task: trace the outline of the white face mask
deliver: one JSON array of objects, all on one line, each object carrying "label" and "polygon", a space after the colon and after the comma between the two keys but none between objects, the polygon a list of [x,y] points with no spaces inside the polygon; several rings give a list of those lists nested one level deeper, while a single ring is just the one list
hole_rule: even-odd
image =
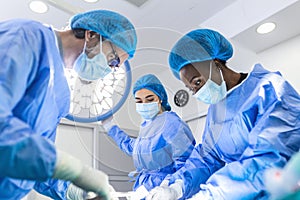
[{"label": "white face mask", "polygon": [[74,64],[73,68],[77,73],[80,78],[90,81],[100,79],[98,78],[103,78],[107,75],[112,72],[112,71],[111,67],[107,64],[107,60],[105,55],[103,54],[102,49],[102,40],[100,35],[100,53],[96,55],[92,58],[88,58],[85,52],[86,44],[87,43],[85,43],[83,51],[78,57],[75,61]]},{"label": "white face mask", "polygon": [[153,119],[159,112],[159,107],[158,102],[153,102],[149,103],[136,103],[136,110],[141,116],[143,118],[147,120]]},{"label": "white face mask", "polygon": [[222,71],[220,70],[222,82],[221,81],[221,85],[216,84],[216,83],[211,80],[211,76],[212,60],[210,63],[210,71],[209,78],[207,81],[193,96],[200,101],[201,101],[207,104],[215,104],[225,98],[227,92],[226,85],[226,84],[223,78]]}]

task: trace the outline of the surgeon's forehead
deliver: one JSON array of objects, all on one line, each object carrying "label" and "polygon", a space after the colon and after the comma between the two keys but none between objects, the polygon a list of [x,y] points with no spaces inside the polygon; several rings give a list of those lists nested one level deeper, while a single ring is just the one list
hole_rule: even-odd
[{"label": "surgeon's forehead", "polygon": [[209,65],[210,61],[204,61],[200,62],[196,62],[185,65],[184,67],[180,69],[180,78],[189,78],[191,76],[198,76],[202,75],[206,76],[209,72]]},{"label": "surgeon's forehead", "polygon": [[141,89],[137,91],[136,90],[135,97],[136,98],[142,98],[151,97],[149,96],[157,97],[157,95],[153,92],[152,91],[145,88]]},{"label": "surgeon's forehead", "polygon": [[186,79],[191,76],[200,75],[199,71],[196,68],[193,64],[193,63],[189,64],[188,64],[181,68],[180,71],[180,76],[181,80]]}]

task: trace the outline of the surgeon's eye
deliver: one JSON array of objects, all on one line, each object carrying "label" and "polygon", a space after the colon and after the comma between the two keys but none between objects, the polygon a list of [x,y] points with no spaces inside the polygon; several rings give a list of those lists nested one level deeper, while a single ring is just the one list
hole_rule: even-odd
[{"label": "surgeon's eye", "polygon": [[111,60],[115,58],[115,55],[113,53],[109,53],[107,56],[107,60]]},{"label": "surgeon's eye", "polygon": [[203,83],[201,79],[202,78],[197,77],[195,78],[191,81],[190,87],[193,94],[195,94],[199,89],[200,88],[202,87]]},{"label": "surgeon's eye", "polygon": [[142,99],[140,98],[135,98],[135,103],[143,103]]},{"label": "surgeon's eye", "polygon": [[146,101],[148,102],[152,102],[156,99],[152,98],[146,98]]}]

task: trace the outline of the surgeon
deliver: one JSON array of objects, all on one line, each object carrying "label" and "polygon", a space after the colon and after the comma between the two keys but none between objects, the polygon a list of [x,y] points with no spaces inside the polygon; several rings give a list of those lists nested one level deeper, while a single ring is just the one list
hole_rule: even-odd
[{"label": "surgeon", "polygon": [[11,200],[16,200],[20,199],[33,189],[53,199],[85,199],[88,191],[94,192],[105,199],[109,198],[109,186],[107,174],[82,164],[79,160],[56,148],[54,144],[57,126],[62,118],[68,114],[70,101],[70,93],[64,73],[64,68],[73,68],[82,79],[91,81],[102,78],[129,58],[133,57],[136,47],[136,32],[130,21],[120,14],[106,10],[94,10],[75,15],[70,20],[70,27],[66,30],[58,30],[35,21],[23,19],[16,19],[0,22],[0,29],[0,110],[0,199]]},{"label": "surgeon", "polygon": [[169,65],[174,75],[188,88],[193,92],[193,96],[198,100],[210,105],[208,111],[201,145],[196,147],[184,166],[169,179],[169,187],[162,186],[153,189],[146,199],[183,199],[220,200],[238,200],[269,199],[269,194],[266,189],[264,175],[265,171],[270,168],[284,166],[294,153],[299,151],[300,143],[300,96],[295,90],[282,76],[279,72],[270,72],[260,64],[256,64],[250,73],[239,73],[228,67],[226,63],[233,55],[233,48],[229,41],[218,32],[208,29],[197,29],[186,34],[174,45],[169,56]]},{"label": "surgeon", "polygon": [[135,98],[136,106],[136,110],[141,116],[143,120],[140,126],[139,136],[136,139],[129,136],[122,130],[118,126],[113,123],[113,120],[107,120],[103,122],[104,128],[108,131],[108,135],[115,141],[119,148],[130,156],[132,156],[137,175],[133,189],[135,191],[149,191],[156,186],[160,185],[167,175],[172,174],[182,167],[194,148],[195,140],[189,127],[175,112],[171,111],[171,108],[168,102],[168,97],[165,88],[157,77],[152,74],[146,74],[138,79],[134,84],[133,89],[133,94]]}]

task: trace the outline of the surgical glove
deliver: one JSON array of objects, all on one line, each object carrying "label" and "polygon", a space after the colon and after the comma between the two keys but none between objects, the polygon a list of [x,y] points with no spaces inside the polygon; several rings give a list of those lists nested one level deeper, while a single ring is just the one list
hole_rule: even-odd
[{"label": "surgical glove", "polygon": [[76,186],[72,184],[70,184],[67,190],[66,197],[67,200],[95,200],[100,198],[93,192],[87,192]]},{"label": "surgical glove", "polygon": [[213,200],[213,198],[211,197],[209,192],[207,191],[201,191],[197,193],[187,200]]},{"label": "surgical glove", "polygon": [[164,185],[164,186],[155,187],[154,189],[150,191],[149,195],[147,195],[146,200],[162,200],[160,199],[169,200],[175,200],[181,198],[183,194],[182,191],[182,187],[183,183],[182,180],[176,180],[174,184],[172,184],[168,187]]},{"label": "surgical glove", "polygon": [[146,189],[144,185],[142,185],[138,187],[131,195],[130,200],[136,200],[145,199],[145,198],[149,193],[147,189]]},{"label": "surgical glove", "polygon": [[169,184],[169,180],[163,180],[160,185],[161,186],[168,186]]},{"label": "surgical glove", "polygon": [[68,187],[66,195],[66,199],[69,200],[85,200],[85,198],[87,194],[85,191],[80,188],[79,188],[72,184],[71,183]]},{"label": "surgical glove", "polygon": [[[98,195],[93,192],[87,192],[76,186],[72,184],[70,184],[67,190],[66,196],[66,200],[102,200],[102,197],[96,196]],[[109,186],[110,193],[115,193],[115,192],[114,188],[110,185]],[[118,200],[118,198],[112,198],[109,200]]]},{"label": "surgical glove", "polygon": [[112,126],[116,125],[114,121],[112,116],[102,121],[102,125],[106,132],[107,131],[108,132],[112,127]]},{"label": "surgical glove", "polygon": [[59,150],[57,150],[57,160],[53,176],[53,178],[65,180],[70,181],[75,185],[84,190],[94,192],[105,199],[110,199],[110,188],[107,175],[101,171],[92,168],[86,165],[83,165],[81,161],[70,155],[69,154]]}]

